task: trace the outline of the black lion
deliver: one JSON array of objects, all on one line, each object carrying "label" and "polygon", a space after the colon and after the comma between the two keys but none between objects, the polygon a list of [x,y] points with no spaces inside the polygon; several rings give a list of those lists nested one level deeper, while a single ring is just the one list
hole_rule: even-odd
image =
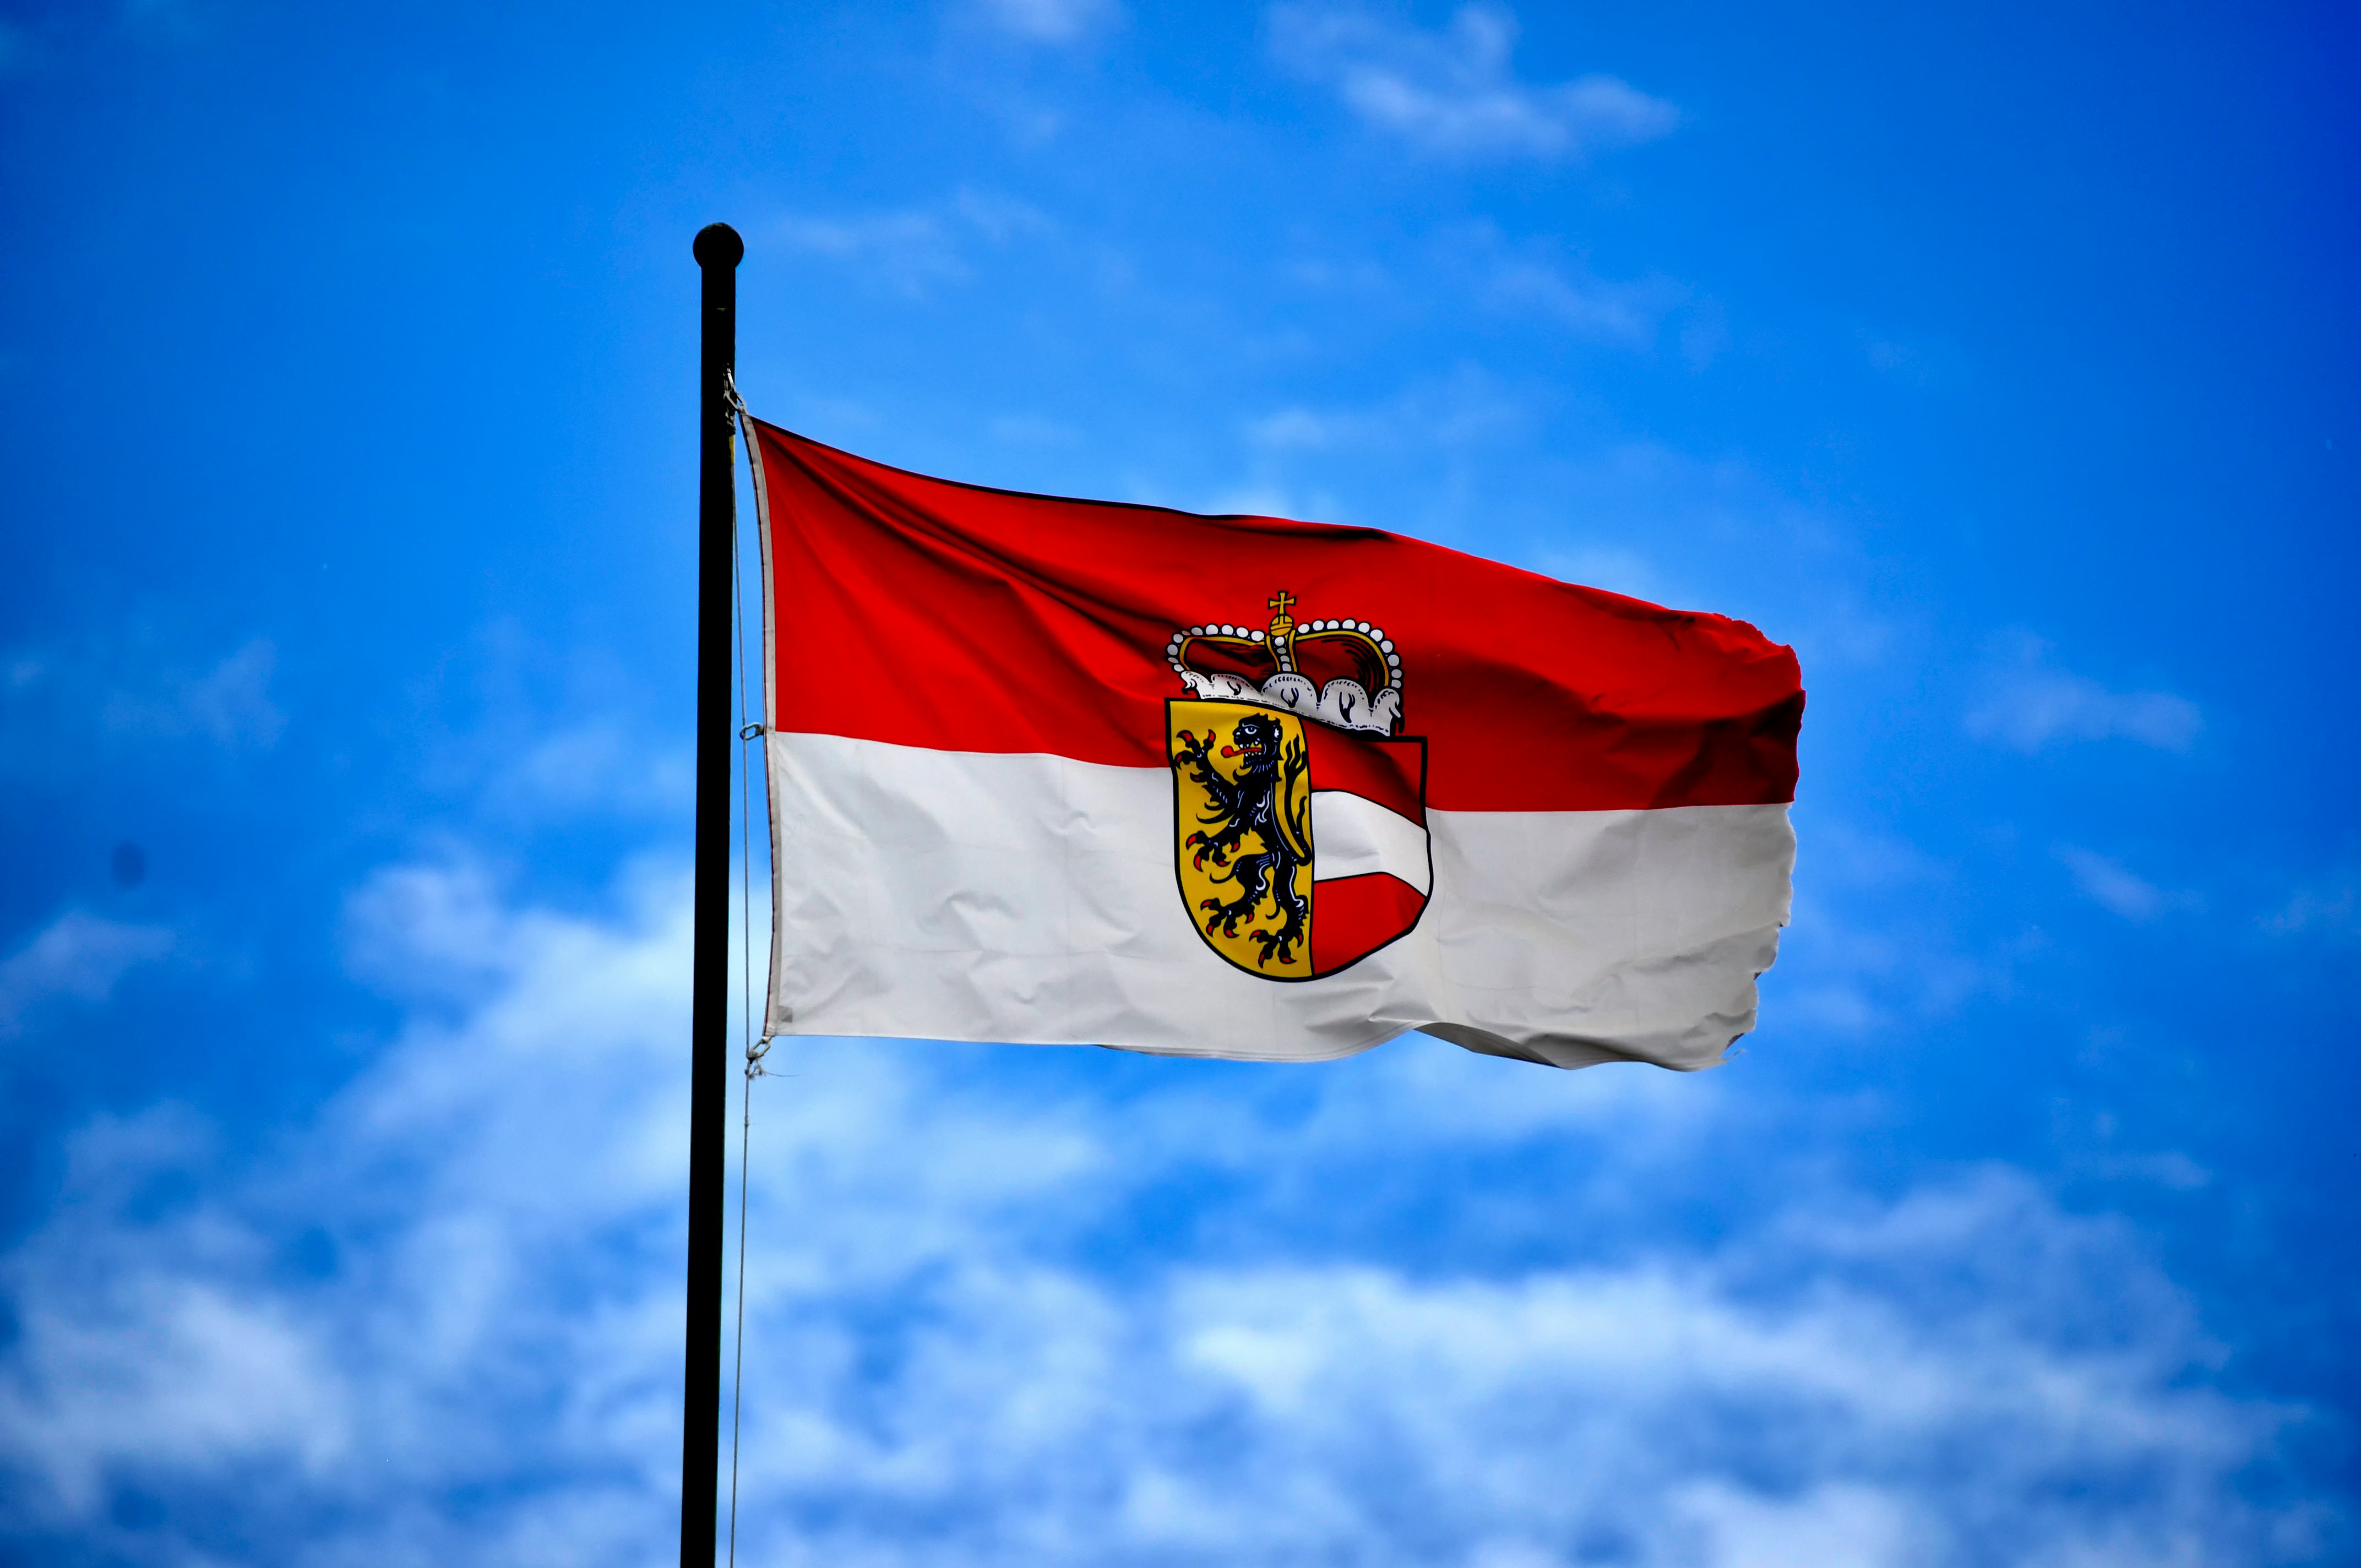
[{"label": "black lion", "polygon": [[[1256,712],[1239,719],[1221,756],[1239,758],[1235,775],[1225,776],[1212,758],[1213,730],[1202,740],[1187,730],[1180,731],[1174,765],[1210,794],[1213,807],[1198,818],[1210,830],[1191,833],[1183,845],[1194,849],[1193,865],[1202,871],[1209,857],[1217,869],[1211,881],[1234,883],[1239,891],[1235,899],[1203,899],[1206,932],[1235,938],[1239,921],[1251,919],[1268,896],[1280,918],[1275,929],[1251,927],[1247,937],[1259,949],[1257,964],[1290,963],[1294,947],[1303,940],[1311,909],[1295,875],[1311,859],[1307,791],[1301,806],[1292,806],[1308,766],[1301,739],[1290,740],[1278,718]],[[1261,848],[1230,861],[1249,831],[1256,833]]]}]

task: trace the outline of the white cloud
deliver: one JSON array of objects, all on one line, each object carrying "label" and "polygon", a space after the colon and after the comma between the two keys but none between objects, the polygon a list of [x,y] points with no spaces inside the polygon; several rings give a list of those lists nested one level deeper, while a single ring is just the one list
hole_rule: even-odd
[{"label": "white cloud", "polygon": [[1845,1035],[1861,1036],[1889,1025],[1893,1020],[1887,1012],[1874,1002],[1858,980],[1841,979],[1796,986],[1783,998],[1784,1007],[1798,1021]]},{"label": "white cloud", "polygon": [[1942,880],[1945,870],[1911,841],[1886,832],[1865,828],[1839,820],[1815,820],[1810,828],[1812,856],[1809,872],[1815,881],[1840,887],[1867,890],[1909,886]]},{"label": "white cloud", "polygon": [[[1022,1052],[824,1040],[784,1044],[757,1095],[741,1547],[753,1561],[944,1563],[1926,1563],[2004,1530],[2012,1562],[2248,1561],[2274,1520],[2237,1489],[2294,1412],[2213,1392],[2185,1303],[2116,1226],[2070,1216],[2004,1170],[1889,1201],[1799,1184],[1792,1210],[1700,1248],[1641,1229],[1623,1251],[1517,1263],[1405,1262],[1318,1228],[1322,1217],[1419,1188],[1447,1195],[1455,1227],[1556,1235],[1576,1212],[1597,1225],[1730,1124],[1730,1074],[1546,1073],[1411,1040],[1262,1093],[1279,1070],[1162,1063],[1106,1100],[1026,1071]],[[464,867],[391,870],[355,903],[356,940],[433,998],[376,1065],[294,1140],[177,1207],[161,1199],[222,1149],[180,1122],[101,1124],[82,1143],[66,1201],[0,1265],[19,1333],[0,1353],[0,1529],[64,1532],[127,1562],[197,1560],[177,1521],[134,1536],[110,1521],[113,1489],[201,1494],[270,1561],[625,1563],[659,1558],[674,1523],[687,887],[675,874],[642,871],[605,918],[512,907]],[[1115,1241],[1189,1193],[1220,1245]],[[1532,1183],[1470,1174],[1575,1139],[1586,1174]]]},{"label": "white cloud", "polygon": [[18,1324],[21,1362],[38,1366],[38,1377],[12,1377],[0,1386],[0,1427],[40,1434],[41,1442],[13,1455],[40,1474],[67,1509],[85,1512],[99,1503],[106,1468],[168,1471],[227,1466],[255,1455],[291,1461],[302,1472],[315,1475],[348,1446],[341,1388],[317,1330],[265,1293],[230,1290],[172,1270],[148,1268],[121,1257],[102,1288],[74,1295],[71,1306],[36,1293]]},{"label": "white cloud", "polygon": [[1049,236],[1057,232],[1057,222],[1038,208],[1019,199],[964,186],[955,192],[949,207],[958,219],[987,241],[996,244]]},{"label": "white cloud", "polygon": [[1512,13],[1495,5],[1464,5],[1441,33],[1422,31],[1355,5],[1285,3],[1271,11],[1271,40],[1279,59],[1308,76],[1331,84],[1363,120],[1433,153],[1473,157],[1579,158],[1593,149],[1644,142],[1668,134],[1679,120],[1675,107],[1610,76],[1593,74],[1550,86],[1517,82],[1509,64],[1518,29]]},{"label": "white cloud", "polygon": [[71,761],[102,741],[117,747],[162,740],[204,740],[226,751],[269,748],[280,738],[288,718],[270,694],[278,653],[269,639],[254,638],[213,663],[194,663],[149,629],[130,628],[91,639],[79,648],[23,649],[0,660],[0,774],[75,773]]},{"label": "white cloud", "polygon": [[1700,1562],[1745,1563],[1750,1568],[1859,1568],[1939,1560],[1951,1543],[1910,1517],[1889,1495],[1858,1485],[1823,1485],[1795,1497],[1771,1497],[1741,1492],[1722,1484],[1707,1483],[1686,1490],[1675,1499],[1680,1516],[1695,1526]]},{"label": "white cloud", "polygon": [[2334,939],[2361,937],[2361,894],[2353,880],[2333,881],[2297,890],[2285,904],[2261,920],[2262,928],[2277,936],[2308,935]]},{"label": "white cloud", "polygon": [[0,963],[0,1035],[15,1030],[31,1009],[52,999],[69,998],[88,1003],[103,1002],[124,974],[137,964],[159,958],[173,947],[174,935],[165,927],[112,921],[78,911],[68,911]]},{"label": "white cloud", "polygon": [[1643,351],[1656,345],[1664,323],[1691,300],[1692,290],[1675,280],[1659,275],[1622,280],[1599,276],[1584,255],[1545,238],[1512,239],[1495,224],[1484,221],[1448,225],[1435,233],[1431,247],[1435,268],[1449,280],[1445,297],[1464,297],[1481,310],[1521,322],[1542,322],[1581,338]]},{"label": "white cloud", "polygon": [[1290,404],[1246,422],[1243,432],[1249,445],[1263,453],[1279,454],[1409,449],[1450,450],[1494,444],[1522,433],[1533,423],[1533,411],[1478,368],[1464,366],[1450,376],[1414,384],[1381,402],[1325,409]]},{"label": "white cloud", "polygon": [[1989,952],[1971,958],[1929,916],[1929,891],[1949,880],[1947,868],[1905,839],[1799,806],[1796,905],[1778,970],[1767,978],[1776,996],[1767,1009],[1839,1036],[1872,1041],[1901,1019],[1923,1019],[1948,1014],[1971,994],[2005,984],[2004,971]]},{"label": "white cloud", "polygon": [[1652,342],[1664,317],[1686,292],[1667,280],[1654,280],[1635,283],[1612,283],[1589,275],[1586,270],[1528,256],[1502,260],[1493,269],[1486,286],[1488,298],[1499,307],[1543,315],[1581,336],[1636,345]]},{"label": "white cloud", "polygon": [[838,261],[873,266],[882,279],[905,293],[920,294],[935,284],[962,280],[971,273],[939,216],[929,212],[913,210],[847,218],[823,218],[792,215],[778,220],[775,233],[790,247]]},{"label": "white cloud", "polygon": [[525,751],[508,753],[483,790],[485,806],[504,818],[542,821],[598,815],[682,817],[693,804],[694,760],[688,750],[638,731],[609,716],[563,727],[539,738]]},{"label": "white cloud", "polygon": [[1468,461],[1527,433],[1535,411],[1478,368],[1464,366],[1449,376],[1415,383],[1382,401],[1327,408],[1289,403],[1243,422],[1240,432],[1249,455],[1249,471],[1243,478],[1210,494],[1192,497],[1141,488],[1135,499],[1207,510],[1348,522],[1364,521],[1325,487],[1303,483],[1293,471],[1331,455],[1350,454],[1363,459],[1398,460],[1406,454],[1440,454],[1452,462]]},{"label": "white cloud", "polygon": [[1319,451],[1350,444],[1356,437],[1356,422],[1348,416],[1319,412],[1299,406],[1290,406],[1247,422],[1246,433],[1250,444],[1260,448],[1278,451],[1290,450]]},{"label": "white cloud", "polygon": [[2090,679],[2053,667],[2047,644],[2026,634],[2015,634],[2001,641],[2002,660],[1984,676],[1985,694],[1967,717],[1969,734],[2031,753],[2055,741],[2119,738],[2173,751],[2187,752],[2203,729],[2202,716],[2196,705],[2176,695],[2158,691],[2118,693]]},{"label": "white cloud", "polygon": [[277,666],[276,650],[269,641],[251,641],[201,675],[166,680],[160,689],[118,691],[109,698],[104,718],[108,728],[122,732],[166,737],[201,735],[225,746],[247,742],[267,748],[277,741],[286,720],[269,696],[269,683]]},{"label": "white cloud", "polygon": [[2192,892],[2163,890],[2137,875],[2119,861],[2074,845],[2059,845],[2053,852],[2069,870],[2081,894],[2126,919],[2143,923],[2168,912],[2197,908],[2200,901]]},{"label": "white cloud", "polygon": [[1054,45],[1072,44],[1101,31],[1119,18],[1120,9],[1114,0],[980,0],[983,17],[1000,29],[1027,41]]},{"label": "white cloud", "polygon": [[[766,1500],[753,1536],[861,1562],[917,1560],[884,1522],[897,1509],[962,1520],[951,1560],[1144,1561],[1173,1549],[1264,1563],[1548,1561],[1615,1541],[1622,1562],[1752,1564],[1839,1541],[1861,1563],[1922,1563],[1970,1541],[1993,1510],[2013,1517],[2029,1562],[2127,1549],[2133,1561],[2197,1541],[2229,1549],[2245,1528],[2225,1480],[2279,1419],[2272,1412],[2165,1387],[2190,1354],[2167,1307],[2127,1354],[2067,1347],[2099,1315],[2070,1310],[2045,1331],[2035,1310],[1898,1299],[1865,1276],[1999,1251],[2012,1261],[1985,1289],[2025,1289],[2056,1311],[2059,1285],[2020,1274],[2021,1224],[2086,1269],[2109,1247],[2012,1181],[1996,1178],[1920,1205],[1778,1239],[1808,1249],[1810,1286],[1766,1299],[1749,1259],[1651,1261],[1484,1279],[1421,1277],[1351,1262],[1191,1270],[1127,1292],[1055,1269],[954,1276],[928,1291],[926,1326],[878,1387],[838,1366],[782,1378],[810,1393],[790,1423],[769,1412],[755,1430],[751,1493]],[[787,1323],[811,1323],[813,1299],[783,1294],[765,1304],[785,1355]],[[2122,1486],[2138,1499],[2095,1511],[2064,1497]],[[2161,1305],[2135,1292],[2106,1309],[2147,1313]]]},{"label": "white cloud", "polygon": [[861,268],[895,291],[921,298],[939,287],[963,282],[974,274],[970,254],[977,243],[996,247],[1055,233],[1055,222],[1038,208],[1016,199],[963,187],[941,203],[851,217],[821,217],[794,214],[776,220],[773,232],[788,247]]},{"label": "white cloud", "polygon": [[2212,1184],[2213,1173],[2182,1151],[2166,1150],[2148,1154],[2103,1154],[2078,1157],[2073,1165],[2078,1172],[2107,1179],[2142,1182],[2180,1192],[2195,1191]]}]

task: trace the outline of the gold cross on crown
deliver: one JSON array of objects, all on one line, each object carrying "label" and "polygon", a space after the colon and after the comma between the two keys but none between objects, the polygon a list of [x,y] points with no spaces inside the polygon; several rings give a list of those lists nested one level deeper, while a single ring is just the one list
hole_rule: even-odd
[{"label": "gold cross on crown", "polygon": [[1282,588],[1267,601],[1267,606],[1276,611],[1268,627],[1269,635],[1274,638],[1284,638],[1293,630],[1294,622],[1288,613],[1289,607],[1298,601],[1296,598]]},{"label": "gold cross on crown", "polygon": [[1298,600],[1282,587],[1266,603],[1275,613],[1268,626],[1268,644],[1278,668],[1281,673],[1293,674],[1292,636],[1296,623],[1287,611]]}]

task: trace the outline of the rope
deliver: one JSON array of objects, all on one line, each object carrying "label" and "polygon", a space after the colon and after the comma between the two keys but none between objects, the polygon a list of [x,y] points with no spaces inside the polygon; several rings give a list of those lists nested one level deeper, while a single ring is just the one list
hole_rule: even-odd
[{"label": "rope", "polygon": [[772,1042],[766,1038],[748,1046],[741,1124],[741,1198],[739,1223],[733,1365],[731,1453],[728,1562],[734,1568],[737,1523],[744,1328],[744,1283],[747,1224],[748,1157],[751,1140],[751,1098],[754,1078],[767,1075],[762,1062]]},{"label": "rope", "polygon": [[[755,1078],[768,1075],[763,1064],[773,1042],[767,1036],[756,1040],[752,1021],[751,916],[751,769],[746,745],[763,737],[763,726],[746,719],[748,689],[739,530],[736,525],[734,482],[732,488],[732,620],[736,647],[736,693],[740,750],[736,775],[739,813],[741,972],[741,1038],[746,1042],[741,1114],[740,1194],[733,1358],[728,1562],[734,1568],[737,1523],[742,1399],[746,1250],[752,1096]],[[725,395],[751,447],[752,434],[743,429],[747,411],[730,376],[725,382]]]}]

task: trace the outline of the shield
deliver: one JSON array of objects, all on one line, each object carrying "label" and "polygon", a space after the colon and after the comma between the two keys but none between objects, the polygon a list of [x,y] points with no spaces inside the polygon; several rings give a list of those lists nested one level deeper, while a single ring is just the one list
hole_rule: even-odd
[{"label": "shield", "polygon": [[1203,941],[1225,960],[1246,972],[1279,981],[1307,981],[1341,970],[1413,929],[1433,891],[1432,863],[1423,806],[1425,740],[1343,729],[1267,706],[1239,701],[1176,699],[1168,702],[1168,753],[1174,770],[1176,871],[1183,908]]}]

